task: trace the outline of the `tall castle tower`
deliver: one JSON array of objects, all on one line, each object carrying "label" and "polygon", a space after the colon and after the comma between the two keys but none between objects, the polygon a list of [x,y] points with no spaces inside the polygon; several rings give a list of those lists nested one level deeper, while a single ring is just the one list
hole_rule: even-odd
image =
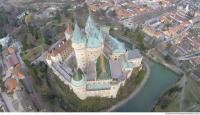
[{"label": "tall castle tower", "polygon": [[86,23],[85,31],[87,39],[87,43],[86,44],[87,48],[86,51],[87,49],[88,62],[91,61],[95,61],[100,55],[101,51],[102,51],[104,46],[103,45],[103,36],[99,28],[98,29],[94,22],[91,16],[92,15],[89,15]]},{"label": "tall castle tower", "polygon": [[83,71],[85,71],[86,67],[89,61],[90,62],[94,62],[100,55],[103,49],[104,45],[104,41],[103,36],[101,31],[95,24],[91,16],[90,14],[87,20],[85,30],[85,34],[83,34],[80,30],[80,29],[76,23],[74,31],[72,35],[72,46],[74,49],[76,57],[77,65],[77,67],[81,69]]},{"label": "tall castle tower", "polygon": [[74,48],[77,65],[77,68],[79,68],[83,71],[85,71],[86,66],[87,62],[87,57],[85,56],[87,56],[85,51],[86,51],[85,49],[86,39],[84,35],[82,34],[80,29],[78,25],[77,24],[76,22],[75,27],[75,28],[72,35],[72,47]]}]

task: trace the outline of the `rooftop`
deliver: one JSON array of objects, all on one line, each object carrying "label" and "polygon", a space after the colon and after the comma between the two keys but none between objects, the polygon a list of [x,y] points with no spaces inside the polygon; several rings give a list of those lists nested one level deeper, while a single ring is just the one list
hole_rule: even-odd
[{"label": "rooftop", "polygon": [[72,35],[72,43],[85,43],[86,39],[84,35],[82,33],[77,23],[75,24],[75,28]]},{"label": "rooftop", "polygon": [[86,89],[89,91],[102,90],[109,90],[111,87],[112,86],[108,83],[96,83],[92,84],[88,84],[86,85]]},{"label": "rooftop", "polygon": [[110,67],[111,75],[113,79],[121,79],[123,76],[122,70],[120,62],[115,62],[111,60],[109,60]]},{"label": "rooftop", "polygon": [[10,66],[14,66],[20,63],[19,62],[19,61],[15,53],[14,53],[9,56],[8,57],[8,65]]},{"label": "rooftop", "polygon": [[96,70],[96,66],[95,62],[90,62],[88,63],[87,72],[88,77],[87,80],[90,81],[94,81],[95,80],[97,75]]},{"label": "rooftop", "polygon": [[142,56],[139,50],[137,49],[133,49],[135,50],[129,50],[128,53],[128,60],[137,58],[141,58]]},{"label": "rooftop", "polygon": [[122,54],[126,52],[126,50],[124,44],[119,41],[111,36],[110,36],[106,38],[106,42],[108,46],[112,51],[114,53],[122,53]]},{"label": "rooftop", "polygon": [[7,89],[8,94],[9,93],[11,93],[16,89],[17,85],[17,81],[13,78],[9,78],[11,79],[6,80],[5,85]]}]

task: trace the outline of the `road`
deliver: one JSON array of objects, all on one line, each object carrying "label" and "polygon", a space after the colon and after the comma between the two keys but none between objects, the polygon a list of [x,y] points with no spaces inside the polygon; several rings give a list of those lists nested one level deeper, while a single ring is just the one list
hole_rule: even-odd
[{"label": "road", "polygon": [[180,101],[179,111],[184,111],[183,108],[183,103],[185,98],[185,94],[186,82],[187,80],[185,79],[187,79],[185,75],[184,75],[182,79],[181,86],[182,86],[182,90],[181,94]]},{"label": "road", "polygon": [[[176,8],[174,6],[170,6],[170,7],[163,8],[159,8],[150,12],[146,12],[135,16],[129,18],[134,24],[132,25],[143,25],[145,22],[146,21],[152,18],[157,17],[163,14],[168,12],[175,11]],[[110,16],[109,17],[109,12],[112,10],[108,9],[106,12],[106,17],[110,19],[114,22],[116,22],[116,19]]]},{"label": "road", "polygon": [[174,11],[175,9],[175,7],[171,6],[170,7],[162,8],[157,9],[151,12],[146,12],[140,15],[134,16],[132,19],[132,21],[136,24],[141,25],[145,23],[145,21],[155,17],[157,17],[168,12]]},{"label": "road", "polygon": [[[43,103],[42,102],[40,98],[34,89],[33,89],[30,78],[29,77],[26,73],[25,75],[26,76],[23,80],[22,78],[22,83],[24,86],[26,90],[29,94],[32,100],[36,107],[39,111],[44,109]],[[21,60],[20,52],[17,52],[17,58],[19,59],[21,66],[22,71],[26,72],[27,70],[27,69],[22,59]]]}]

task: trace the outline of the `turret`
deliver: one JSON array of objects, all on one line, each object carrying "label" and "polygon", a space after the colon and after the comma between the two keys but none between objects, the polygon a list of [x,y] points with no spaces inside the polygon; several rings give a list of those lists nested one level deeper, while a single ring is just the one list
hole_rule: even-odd
[{"label": "turret", "polygon": [[85,84],[85,79],[86,81],[84,74],[81,70],[82,69],[78,69],[75,74],[75,75],[72,79],[72,81],[71,81],[74,86],[79,87],[86,85]]},{"label": "turret", "polygon": [[75,26],[72,36],[72,47],[75,49],[77,49],[76,44],[77,45],[80,46],[80,45],[82,46],[78,48],[79,49],[85,47],[85,43],[86,41],[85,37],[82,33],[77,23],[76,22]]},{"label": "turret", "polygon": [[68,25],[64,33],[66,38],[66,40],[70,40],[72,35],[72,29],[70,25]]},{"label": "turret", "polygon": [[78,69],[79,68],[83,71],[85,70],[87,62],[86,54],[85,49],[86,39],[84,35],[82,33],[80,29],[77,24],[76,22],[75,26],[72,36],[71,42],[72,40],[72,47],[74,48],[76,59]]},{"label": "turret", "polygon": [[92,15],[89,15],[86,23],[85,31],[87,35],[86,38],[87,36],[87,44],[86,42],[87,51],[88,61],[94,61],[99,57],[101,50],[102,52],[103,46],[103,39],[102,34],[100,30],[95,24],[91,16]]}]

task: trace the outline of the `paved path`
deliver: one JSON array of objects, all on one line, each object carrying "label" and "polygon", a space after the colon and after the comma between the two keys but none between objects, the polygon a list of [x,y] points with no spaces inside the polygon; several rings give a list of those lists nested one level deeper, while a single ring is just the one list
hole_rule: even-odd
[{"label": "paved path", "polygon": [[149,77],[150,71],[151,71],[146,59],[143,59],[143,63],[147,70],[143,80],[139,86],[131,93],[129,97],[121,101],[107,110],[109,112],[113,111],[120,107],[121,106],[122,106],[126,103],[131,99],[135,97],[144,86],[146,83]]},{"label": "paved path", "polygon": [[[32,101],[35,105],[37,108],[37,109],[41,110],[44,109],[44,106],[41,100],[41,99],[34,89],[32,85],[31,81],[28,75],[26,73],[26,76],[23,80],[22,78],[22,83],[25,88],[27,91],[32,100]],[[27,69],[25,64],[20,55],[20,52],[17,52],[16,54],[18,59],[19,59],[21,66],[22,71],[27,72]]]}]

